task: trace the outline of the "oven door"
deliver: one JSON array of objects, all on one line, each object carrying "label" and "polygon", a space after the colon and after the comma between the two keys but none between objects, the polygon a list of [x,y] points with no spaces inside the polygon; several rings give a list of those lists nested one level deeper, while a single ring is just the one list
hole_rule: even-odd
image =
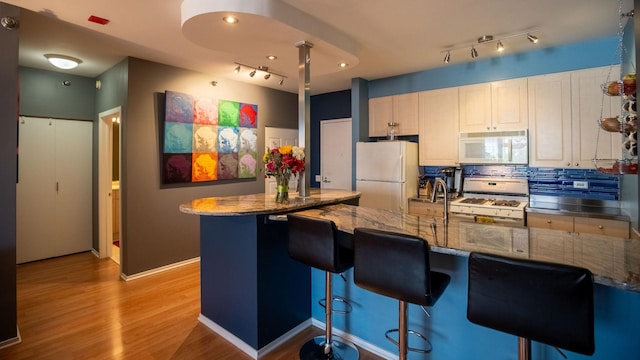
[{"label": "oven door", "polygon": [[529,257],[529,237],[527,228],[492,225],[468,222],[459,222],[459,238],[461,249],[471,251],[487,252],[497,254],[522,256]]}]

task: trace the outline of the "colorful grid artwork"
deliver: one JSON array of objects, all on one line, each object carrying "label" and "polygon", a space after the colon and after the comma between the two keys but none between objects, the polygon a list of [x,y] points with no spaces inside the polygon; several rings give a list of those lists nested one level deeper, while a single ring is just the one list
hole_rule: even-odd
[{"label": "colorful grid artwork", "polygon": [[256,178],[258,164],[257,135],[258,109],[257,105],[227,100],[210,99],[167,90],[165,94],[165,117],[163,133],[162,180],[164,184],[204,182],[211,181]]}]

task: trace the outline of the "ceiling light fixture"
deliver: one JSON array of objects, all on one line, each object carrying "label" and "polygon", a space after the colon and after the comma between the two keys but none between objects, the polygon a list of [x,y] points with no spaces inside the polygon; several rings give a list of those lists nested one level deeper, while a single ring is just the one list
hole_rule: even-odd
[{"label": "ceiling light fixture", "polygon": [[269,60],[276,60],[277,58],[277,56],[273,55],[269,55],[265,57]]},{"label": "ceiling light fixture", "polygon": [[495,37],[492,35],[484,35],[478,38],[475,42],[453,47],[450,47],[441,51],[441,54],[444,53],[444,62],[449,64],[451,57],[451,52],[461,49],[465,48],[470,49],[470,53],[472,58],[474,59],[478,57],[478,52],[475,46],[496,42],[496,51],[501,52],[505,51],[504,40],[516,37],[522,36],[527,38],[531,43],[536,44],[538,41],[538,37],[530,33],[534,30],[529,30],[529,32],[524,32]]},{"label": "ceiling light fixture", "polygon": [[270,70],[268,66],[257,66],[257,67],[244,64],[236,62],[234,70],[235,73],[239,73],[242,66],[243,67],[251,70],[248,75],[253,78],[256,74],[258,70],[265,73],[264,78],[266,80],[270,79],[271,75],[274,75],[280,77],[279,85],[283,85],[284,79],[288,77],[286,76]]},{"label": "ceiling light fixture", "polygon": [[348,67],[348,64],[343,62],[339,64],[340,69],[341,68],[345,68]]},{"label": "ceiling light fixture", "polygon": [[55,54],[44,54],[45,58],[53,65],[58,68],[66,70],[72,69],[77,67],[82,61],[79,59],[70,56]]},{"label": "ceiling light fixture", "polygon": [[239,23],[239,19],[234,16],[230,15],[227,15],[222,18],[223,21],[228,24],[235,24]]}]

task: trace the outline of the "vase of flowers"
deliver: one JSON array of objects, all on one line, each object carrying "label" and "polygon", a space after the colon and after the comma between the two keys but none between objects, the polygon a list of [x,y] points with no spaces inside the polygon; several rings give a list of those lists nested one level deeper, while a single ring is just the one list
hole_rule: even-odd
[{"label": "vase of flowers", "polygon": [[265,176],[275,178],[277,186],[276,191],[276,203],[288,203],[288,193],[289,181],[292,175],[296,175],[305,170],[305,160],[304,149],[296,146],[289,145],[285,145],[280,147],[269,149],[268,147],[263,158],[265,165]]}]

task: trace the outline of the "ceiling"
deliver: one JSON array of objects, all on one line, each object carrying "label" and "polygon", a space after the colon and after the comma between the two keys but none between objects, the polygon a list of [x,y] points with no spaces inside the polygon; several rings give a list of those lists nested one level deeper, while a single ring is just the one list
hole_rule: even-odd
[{"label": "ceiling", "polygon": [[[44,59],[44,53],[56,53],[76,57],[83,61],[77,69],[62,72],[89,77],[96,77],[126,57],[130,56],[205,73],[220,85],[231,79],[295,93],[299,90],[298,78],[299,48],[295,45],[301,42],[311,43],[310,55],[311,95],[349,89],[352,77],[371,80],[540,48],[616,35],[628,18],[618,15],[633,10],[633,0],[489,0],[395,0],[220,0],[212,1],[190,0],[69,0],[61,1],[39,0],[1,0],[28,10],[22,12],[19,61],[22,66],[58,71]],[[238,75],[234,73],[234,63],[268,67],[270,71],[287,78],[279,85],[281,76],[273,75],[268,81],[260,71],[253,79],[248,74],[251,69],[243,67]],[[501,55],[495,51],[496,42],[478,44],[477,38],[492,34],[495,39],[502,38],[506,49]],[[221,17],[229,13],[237,15],[241,22],[232,26],[223,23]],[[100,25],[87,20],[91,14],[111,21],[106,25]],[[525,39],[528,31],[541,39],[535,46]],[[446,49],[451,49],[451,62],[447,65],[443,61]],[[479,55],[477,59],[471,59],[470,48],[474,43]],[[274,61],[265,59],[270,53],[279,57]],[[346,68],[339,68],[339,62],[349,63]]]}]

